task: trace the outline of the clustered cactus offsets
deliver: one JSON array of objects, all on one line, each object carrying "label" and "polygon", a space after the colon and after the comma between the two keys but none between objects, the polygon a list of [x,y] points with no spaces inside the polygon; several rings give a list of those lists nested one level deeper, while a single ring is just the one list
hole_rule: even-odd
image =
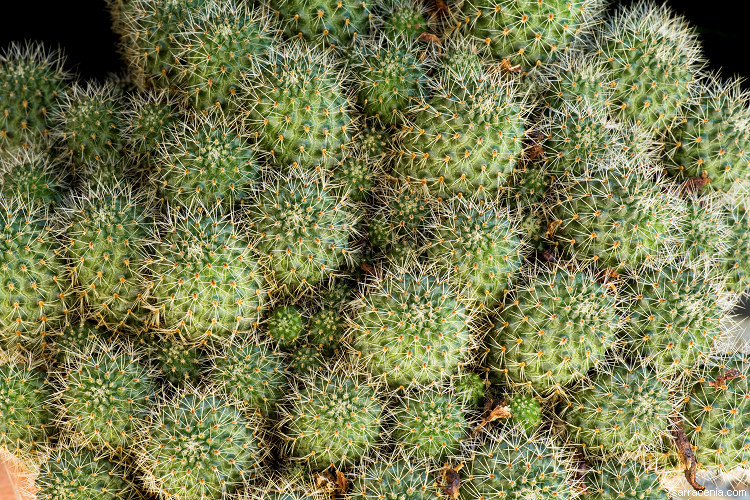
[{"label": "clustered cactus offsets", "polygon": [[682,474],[699,490],[705,475],[750,468],[750,350],[736,336],[732,311],[750,286],[750,95],[739,80],[708,72],[695,28],[654,0],[607,8],[601,0],[108,0],[126,69],[103,82],[82,81],[67,71],[63,55],[34,42],[13,43],[0,54],[0,455],[24,462],[40,499],[280,500],[563,499],[665,498],[669,476]]}]

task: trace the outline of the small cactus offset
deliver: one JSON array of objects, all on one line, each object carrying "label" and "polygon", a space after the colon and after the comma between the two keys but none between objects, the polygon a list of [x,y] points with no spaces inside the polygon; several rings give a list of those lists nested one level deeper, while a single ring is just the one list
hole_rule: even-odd
[{"label": "small cactus offset", "polygon": [[77,76],[58,50],[30,41],[0,46],[0,457],[24,475],[38,498],[49,500],[484,500],[667,499],[680,479],[700,493],[750,472],[750,347],[738,314],[750,291],[750,94],[741,78],[722,76],[701,50],[701,30],[657,0],[448,0],[105,0],[124,66],[100,81]]}]

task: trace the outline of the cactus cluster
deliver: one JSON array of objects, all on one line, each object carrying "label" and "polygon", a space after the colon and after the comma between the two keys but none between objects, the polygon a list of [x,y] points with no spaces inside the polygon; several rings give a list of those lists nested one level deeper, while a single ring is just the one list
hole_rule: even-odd
[{"label": "cactus cluster", "polygon": [[323,500],[657,499],[679,473],[698,491],[704,478],[750,467],[750,350],[736,333],[733,310],[750,288],[750,95],[739,81],[708,72],[695,28],[655,0],[610,6],[598,0],[107,0],[126,66],[119,75],[88,82],[67,71],[63,55],[32,41],[0,49],[0,457],[23,464],[40,499]]}]

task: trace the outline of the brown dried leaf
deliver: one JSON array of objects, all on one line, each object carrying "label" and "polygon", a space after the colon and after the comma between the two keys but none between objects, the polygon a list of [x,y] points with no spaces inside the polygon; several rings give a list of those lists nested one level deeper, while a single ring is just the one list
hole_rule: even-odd
[{"label": "brown dried leaf", "polygon": [[714,381],[708,381],[709,385],[717,389],[719,389],[726,386],[726,382],[732,380],[741,376],[741,372],[737,369],[733,368],[728,370]]},{"label": "brown dried leaf", "polygon": [[696,474],[697,472],[697,462],[691,445],[684,430],[682,423],[677,415],[670,416],[674,426],[673,435],[675,444],[682,462],[685,467],[685,476],[689,484],[697,491],[704,491],[706,487],[697,482]]},{"label": "brown dried leaf", "polygon": [[436,44],[437,46],[441,46],[440,39],[435,35],[431,33],[424,32],[419,35],[419,40],[423,42],[432,43]]},{"label": "brown dried leaf", "polygon": [[501,69],[507,72],[516,73],[520,73],[521,71],[521,65],[512,66],[508,60],[504,58],[501,62]]},{"label": "brown dried leaf", "polygon": [[443,470],[440,487],[442,494],[453,500],[457,500],[459,496],[460,482],[459,470],[462,468],[463,464],[460,465],[454,468],[450,464],[446,464]]}]

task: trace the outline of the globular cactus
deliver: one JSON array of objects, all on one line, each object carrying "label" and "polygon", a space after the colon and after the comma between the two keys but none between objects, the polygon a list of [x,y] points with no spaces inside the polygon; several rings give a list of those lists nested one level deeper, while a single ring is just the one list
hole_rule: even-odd
[{"label": "globular cactus", "polygon": [[36,349],[44,343],[46,335],[62,325],[70,306],[69,299],[71,284],[66,273],[60,244],[55,235],[46,207],[34,207],[22,198],[0,196],[0,223],[3,229],[3,250],[0,256],[0,275],[4,285],[0,294],[0,315],[3,319],[0,329],[0,345],[4,350]]},{"label": "globular cactus", "polygon": [[149,178],[156,168],[155,159],[159,150],[169,139],[169,132],[174,129],[180,121],[180,107],[175,97],[167,91],[150,90],[132,94],[126,101],[124,109],[124,126],[122,130],[126,140],[127,153],[133,164],[138,164],[144,177]]},{"label": "globular cactus", "polygon": [[8,452],[26,460],[41,450],[47,436],[47,431],[52,418],[49,402],[51,387],[44,372],[22,359],[16,358],[7,361],[0,366],[0,455],[4,452]]},{"label": "globular cactus", "polygon": [[454,15],[454,29],[459,32],[464,31],[488,46],[491,57],[496,61],[507,60],[511,66],[519,65],[522,72],[530,72],[537,67],[553,63],[566,53],[580,36],[586,33],[592,22],[603,9],[604,2],[597,0],[588,1],[530,0],[465,0],[459,3],[460,11]]},{"label": "globular cactus", "polygon": [[461,199],[453,199],[439,206],[437,215],[427,228],[428,233],[426,254],[428,260],[436,265],[449,271],[464,295],[482,306],[490,308],[501,302],[517,276],[524,258],[526,248],[519,232],[517,222],[513,220],[508,212],[496,204],[488,203],[481,204],[468,202]]},{"label": "globular cactus", "polygon": [[447,457],[457,452],[469,434],[470,421],[463,401],[449,390],[438,387],[418,387],[397,396],[397,401],[392,408],[393,427],[390,431],[390,437],[402,454],[411,457],[413,461],[440,464]]},{"label": "globular cactus", "polygon": [[669,496],[666,489],[661,485],[658,473],[654,466],[646,465],[620,457],[614,457],[604,461],[593,462],[585,473],[584,484],[588,498],[599,500],[624,499],[630,498],[644,500],[666,500]]},{"label": "globular cactus", "polygon": [[365,115],[386,125],[401,122],[412,106],[419,103],[426,96],[428,67],[425,63],[422,49],[416,41],[380,37],[364,39],[356,47],[351,70],[358,78],[358,101]]},{"label": "globular cactus", "polygon": [[249,415],[245,415],[219,394],[186,386],[170,397],[165,398],[153,412],[149,424],[143,430],[142,449],[136,455],[139,468],[143,473],[144,483],[148,490],[161,496],[190,500],[220,499],[236,493],[247,485],[262,469],[269,451],[262,435],[259,418]]},{"label": "globular cactus", "polygon": [[0,193],[7,197],[25,197],[33,204],[48,207],[58,204],[66,187],[65,168],[61,161],[47,152],[42,150],[29,148],[9,157],[0,158]]},{"label": "globular cactus", "polygon": [[642,0],[632,5],[622,5],[597,34],[597,52],[608,68],[613,91],[610,107],[611,111],[623,120],[640,125],[647,131],[658,137],[665,135],[673,120],[679,119],[685,115],[691,102],[691,94],[702,58],[701,50],[694,32],[685,19],[677,16],[665,5],[658,5],[650,0]]},{"label": "globular cactus", "polygon": [[255,149],[247,136],[240,135],[217,113],[208,113],[178,123],[168,133],[153,156],[154,167],[151,180],[165,200],[172,204],[180,204],[188,207],[199,205],[210,207],[219,204],[230,210],[236,202],[246,201],[255,184],[260,180],[260,166]]},{"label": "globular cactus", "polygon": [[576,497],[577,489],[570,464],[570,459],[566,450],[554,444],[550,438],[541,437],[530,440],[526,435],[516,432],[500,433],[493,431],[483,434],[478,446],[468,453],[460,470],[460,499],[465,500],[477,500],[491,498],[507,498],[520,499],[524,498],[555,499],[569,499]]},{"label": "globular cactus", "polygon": [[277,412],[277,406],[283,396],[288,384],[288,378],[282,362],[282,357],[267,344],[250,342],[245,342],[227,347],[212,357],[211,364],[211,369],[208,375],[209,380],[221,388],[224,393],[232,397],[246,407],[248,412],[256,413],[265,417],[274,417]]},{"label": "globular cactus", "polygon": [[206,353],[202,347],[183,343],[176,335],[163,335],[155,332],[141,333],[140,338],[144,339],[145,349],[148,354],[148,358],[157,378],[161,378],[165,384],[170,384],[175,387],[181,387],[185,385],[196,385],[201,381],[206,369],[205,365]]},{"label": "globular cactus", "polygon": [[332,353],[340,347],[345,338],[346,321],[340,309],[333,307],[323,307],[310,316],[306,326],[307,338],[308,342],[319,347],[326,353]]},{"label": "globular cactus", "polygon": [[78,351],[69,351],[55,373],[56,392],[55,399],[57,425],[82,446],[90,445],[110,451],[127,452],[138,440],[137,433],[152,409],[156,387],[152,372],[143,362],[142,353],[131,345],[124,344],[115,346],[95,340]]},{"label": "globular cactus", "polygon": [[397,498],[401,500],[427,500],[435,498],[438,494],[438,489],[428,471],[427,467],[415,461],[401,456],[397,453],[378,458],[372,463],[364,464],[354,477],[350,499],[355,500],[379,500],[385,498]]},{"label": "globular cactus", "polygon": [[283,349],[289,350],[302,335],[304,326],[306,320],[303,316],[303,312],[301,308],[293,304],[285,304],[275,307],[269,314],[267,320],[267,329],[270,339]]},{"label": "globular cactus", "polygon": [[542,423],[542,412],[540,399],[529,392],[525,391],[521,391],[510,394],[508,397],[507,404],[510,415],[509,420],[510,425],[522,431],[529,436],[533,436]]},{"label": "globular cactus", "polygon": [[244,94],[241,88],[245,75],[258,70],[254,66],[259,64],[259,59],[267,53],[271,45],[275,43],[276,29],[267,12],[262,9],[252,9],[242,2],[232,0],[220,3],[212,2],[189,18],[178,40],[182,45],[178,51],[180,59],[184,60],[184,71],[178,85],[188,94],[188,101],[197,112],[220,108],[228,117],[239,111],[243,105]]},{"label": "globular cactus", "polygon": [[614,365],[601,369],[580,383],[579,389],[567,404],[563,404],[562,415],[567,423],[569,441],[581,446],[585,453],[595,456],[628,453],[636,453],[643,455],[658,448],[661,441],[671,436],[672,424],[669,417],[679,404],[673,380],[658,377],[646,366],[637,362],[617,361]]},{"label": "globular cactus", "polygon": [[375,3],[374,10],[382,20],[380,30],[384,36],[391,40],[416,41],[422,34],[435,31],[433,16],[425,5],[415,0],[380,0]]},{"label": "globular cactus", "polygon": [[451,378],[451,385],[454,393],[466,407],[481,407],[485,397],[485,393],[488,385],[483,377],[473,371],[465,370],[461,370]]},{"label": "globular cactus", "polygon": [[74,358],[76,354],[84,352],[88,346],[95,345],[103,346],[107,345],[105,337],[107,332],[106,328],[96,323],[79,319],[79,321],[73,321],[67,322],[63,328],[57,329],[46,344],[44,355],[56,361],[58,365],[62,365],[66,363],[68,359]]},{"label": "globular cactus", "polygon": [[344,0],[340,1],[328,0],[282,0],[273,4],[276,18],[286,37],[303,39],[312,44],[320,45],[324,48],[335,47],[343,49],[359,36],[366,35],[370,29],[373,21],[373,15],[370,9],[370,5],[364,0]]},{"label": "globular cactus", "polygon": [[38,43],[28,43],[24,45],[13,43],[0,53],[0,155],[14,154],[14,150],[33,146],[44,147],[48,144],[54,116],[57,108],[68,90],[68,75],[63,68],[64,57],[56,51],[50,50]]},{"label": "globular cactus", "polygon": [[490,199],[503,192],[523,152],[523,141],[526,133],[525,120],[529,110],[528,95],[520,89],[518,83],[510,78],[496,76],[482,81],[475,78],[443,88],[438,81],[430,80],[431,98],[412,109],[413,116],[399,134],[400,144],[398,149],[395,170],[400,175],[414,182],[425,184],[432,193],[439,196],[461,195],[469,198]]},{"label": "globular cactus", "polygon": [[684,118],[672,127],[672,134],[666,143],[665,172],[679,180],[706,179],[708,188],[726,193],[747,182],[748,170],[750,166],[750,150],[747,146],[750,135],[750,123],[748,119],[748,94],[742,90],[738,79],[723,81],[715,76],[710,76],[699,81],[696,86],[697,97]]},{"label": "globular cactus", "polygon": [[139,328],[145,320],[145,313],[142,303],[145,288],[143,268],[148,258],[147,248],[153,229],[153,215],[145,194],[127,185],[99,185],[89,185],[66,200],[61,212],[61,228],[70,272],[73,277],[78,309],[84,317],[91,317],[113,330]]},{"label": "globular cactus", "polygon": [[355,347],[374,376],[384,379],[392,387],[408,386],[413,383],[428,384],[450,376],[457,372],[473,343],[470,327],[474,314],[450,283],[447,276],[436,274],[432,269],[417,265],[404,268],[397,266],[380,270],[379,275],[364,284],[359,294],[356,311],[352,313],[350,332]]},{"label": "globular cactus", "polygon": [[66,446],[52,451],[45,462],[41,464],[38,476],[34,483],[36,490],[36,498],[40,500],[88,500],[94,498],[105,500],[137,500],[140,495],[131,472],[124,465],[93,450],[84,447]]},{"label": "globular cactus", "polygon": [[249,130],[257,136],[260,148],[270,154],[276,169],[285,170],[290,165],[307,169],[329,169],[342,159],[347,147],[351,142],[353,121],[350,97],[344,85],[345,75],[329,53],[300,41],[274,45],[265,57],[261,57],[254,71],[249,71],[245,78],[245,90],[248,108],[246,122]]},{"label": "globular cactus", "polygon": [[736,295],[744,294],[750,284],[750,213],[745,202],[733,204],[732,209],[727,211],[727,217],[726,222],[729,228],[727,257],[722,264],[723,274],[727,279],[726,283],[727,291]]},{"label": "globular cactus", "polygon": [[603,364],[606,355],[617,343],[617,332],[624,314],[617,302],[617,298],[608,286],[597,281],[591,271],[552,266],[540,269],[521,285],[500,311],[487,340],[490,348],[488,363],[494,378],[529,387],[538,394],[565,392],[567,385],[583,378],[589,370]]},{"label": "globular cactus", "polygon": [[328,496],[325,488],[314,481],[305,473],[294,467],[290,467],[280,475],[264,479],[263,484],[256,484],[250,487],[238,500],[325,500]]},{"label": "globular cactus", "polygon": [[366,156],[359,152],[354,150],[334,167],[332,177],[334,184],[340,184],[345,195],[356,203],[361,203],[368,197],[373,189],[374,180],[375,176],[383,174],[378,170],[379,165],[376,161],[372,161]]},{"label": "globular cactus", "polygon": [[287,362],[288,370],[292,373],[298,376],[303,376],[315,371],[320,370],[325,364],[325,360],[322,349],[318,346],[306,344],[297,344],[288,355]]},{"label": "globular cactus", "polygon": [[339,469],[356,464],[370,453],[377,449],[380,439],[383,407],[378,397],[378,385],[362,376],[363,372],[345,360],[337,360],[327,365],[313,370],[309,373],[299,375],[297,380],[292,380],[292,388],[281,408],[284,437],[289,456],[292,460],[306,464],[313,470],[324,470],[331,466]]},{"label": "globular cactus", "polygon": [[419,191],[401,183],[393,184],[385,182],[377,186],[374,193],[377,208],[369,222],[369,229],[368,234],[370,243],[391,259],[403,261],[418,254],[424,246],[427,226],[432,212],[432,200]]},{"label": "globular cactus", "polygon": [[357,234],[356,224],[361,216],[353,210],[352,203],[335,184],[329,184],[325,178],[315,173],[295,169],[287,175],[273,175],[256,197],[254,203],[247,208],[249,236],[262,259],[273,271],[275,280],[291,294],[302,293],[336,273],[337,269],[351,259],[352,248],[349,241]]},{"label": "globular cactus", "polygon": [[177,334],[188,343],[214,343],[251,330],[259,321],[266,304],[266,287],[261,266],[254,255],[249,241],[231,216],[222,214],[218,211],[199,211],[188,214],[173,213],[160,223],[160,233],[153,247],[155,258],[149,264],[150,293],[155,325],[161,332]]},{"label": "globular cactus", "polygon": [[717,353],[704,363],[704,370],[697,373],[692,379],[685,410],[685,420],[683,426],[692,445],[698,467],[703,469],[727,472],[737,467],[747,469],[750,462],[750,387],[748,380],[750,365],[747,355],[741,352]]}]

